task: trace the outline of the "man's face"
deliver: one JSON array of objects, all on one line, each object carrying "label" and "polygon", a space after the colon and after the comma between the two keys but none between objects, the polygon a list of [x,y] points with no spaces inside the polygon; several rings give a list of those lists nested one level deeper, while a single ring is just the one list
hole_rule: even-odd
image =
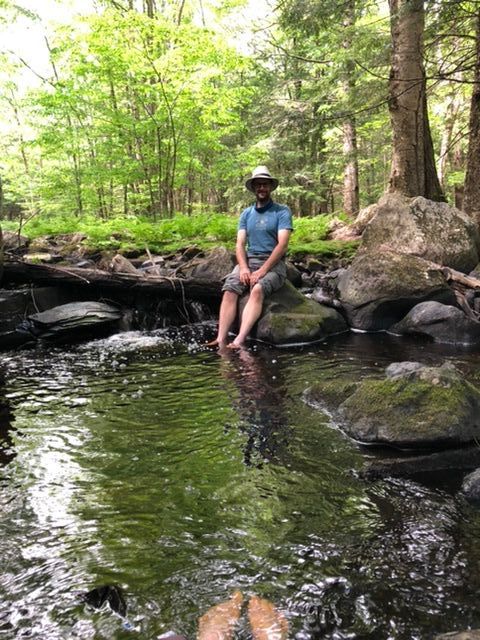
[{"label": "man's face", "polygon": [[256,196],[257,202],[263,203],[261,202],[267,203],[270,199],[272,188],[272,182],[267,179],[256,179],[252,181],[252,186],[254,190]]}]

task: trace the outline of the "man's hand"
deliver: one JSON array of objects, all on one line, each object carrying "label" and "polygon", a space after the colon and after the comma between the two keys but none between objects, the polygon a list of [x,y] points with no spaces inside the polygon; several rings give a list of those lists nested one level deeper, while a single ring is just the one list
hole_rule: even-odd
[{"label": "man's hand", "polygon": [[251,279],[252,275],[249,268],[247,267],[242,267],[244,268],[240,268],[239,276],[241,284],[247,285],[247,286],[251,284]]},{"label": "man's hand", "polygon": [[268,270],[265,270],[263,266],[262,267],[250,274],[250,286],[252,287],[262,278],[268,273]]}]

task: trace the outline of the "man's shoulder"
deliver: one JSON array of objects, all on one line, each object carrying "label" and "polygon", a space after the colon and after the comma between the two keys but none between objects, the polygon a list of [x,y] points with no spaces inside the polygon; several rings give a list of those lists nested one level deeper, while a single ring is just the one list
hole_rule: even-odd
[{"label": "man's shoulder", "polygon": [[286,205],[281,203],[274,202],[272,208],[274,210],[277,212],[286,212],[291,213],[291,212],[290,208]]},{"label": "man's shoulder", "polygon": [[249,212],[255,208],[254,205],[249,205],[251,206],[248,206],[241,211],[240,217],[247,215]]}]

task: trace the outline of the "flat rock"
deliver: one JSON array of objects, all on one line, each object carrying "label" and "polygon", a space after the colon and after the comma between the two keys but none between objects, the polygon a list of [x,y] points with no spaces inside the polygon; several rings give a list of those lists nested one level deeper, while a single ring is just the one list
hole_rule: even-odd
[{"label": "flat rock", "polygon": [[468,317],[458,308],[451,305],[445,305],[435,301],[427,301],[417,305],[399,322],[390,327],[389,332],[398,335],[412,334],[428,336],[438,343],[471,345],[480,342],[480,322]]},{"label": "flat rock", "polygon": [[61,305],[40,313],[32,314],[17,327],[17,331],[29,334],[36,338],[48,339],[62,337],[69,335],[74,336],[85,331],[90,331],[94,328],[118,327],[124,316],[123,311],[117,307],[99,302],[87,301],[85,302],[75,302]]}]

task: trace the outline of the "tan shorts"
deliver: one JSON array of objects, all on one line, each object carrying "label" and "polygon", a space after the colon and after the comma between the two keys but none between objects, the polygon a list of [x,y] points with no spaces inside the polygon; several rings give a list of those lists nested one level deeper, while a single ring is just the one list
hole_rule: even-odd
[{"label": "tan shorts", "polygon": [[[280,288],[284,283],[286,279],[286,266],[284,260],[279,260],[268,272],[265,276],[258,281],[262,288],[264,296],[267,297]],[[222,291],[231,291],[241,296],[249,290],[249,286],[240,282],[239,273],[239,266],[237,265],[231,273],[225,277]],[[252,272],[260,268],[265,262],[267,258],[248,258],[248,266]]]}]

